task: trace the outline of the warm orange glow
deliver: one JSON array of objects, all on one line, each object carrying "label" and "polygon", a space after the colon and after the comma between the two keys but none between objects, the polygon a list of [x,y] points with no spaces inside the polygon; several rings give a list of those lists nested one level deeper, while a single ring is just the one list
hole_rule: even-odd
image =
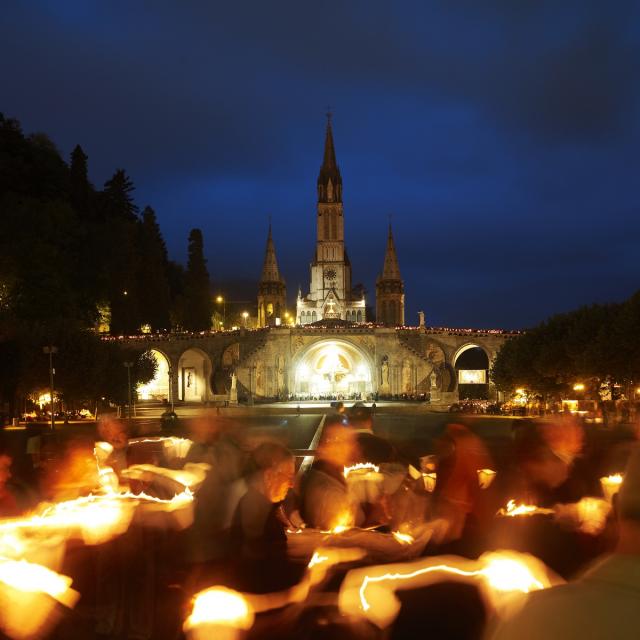
[{"label": "warm orange glow", "polygon": [[0,628],[5,635],[15,640],[45,638],[55,623],[56,616],[55,609],[58,602],[71,609],[76,603],[80,595],[70,587],[72,580],[67,577],[54,572],[44,566],[22,560],[10,560],[2,558],[0,562]]},{"label": "warm orange glow", "polygon": [[56,573],[43,566],[27,562],[23,560],[10,560],[2,559],[0,563],[0,582],[20,591],[33,593],[38,592],[47,594],[59,601],[64,597],[72,582],[71,578]]},{"label": "warm orange glow", "polygon": [[[525,593],[546,588],[551,584],[543,564],[532,556],[506,551],[484,553],[477,561],[454,556],[428,557],[407,565],[394,565],[389,569],[383,565],[358,569],[347,576],[340,593],[340,606],[344,613],[358,613],[352,609],[356,602],[359,610],[383,627],[391,622],[399,610],[399,603],[393,594],[394,590],[418,587],[440,580],[472,581],[479,580],[492,601],[496,602],[506,594]],[[357,584],[357,601],[351,598]]]},{"label": "warm orange glow", "polygon": [[395,539],[399,542],[403,544],[411,544],[416,540],[409,534],[402,533],[398,531],[395,531],[391,533]]},{"label": "warm orange glow", "polygon": [[198,593],[195,597],[191,614],[185,622],[184,629],[188,631],[201,625],[231,627],[237,629],[247,630],[253,625],[254,617],[254,611],[245,597],[240,593],[224,587],[214,587]]},{"label": "warm orange glow", "polygon": [[487,489],[492,483],[496,475],[496,471],[489,469],[484,468],[477,471],[478,477],[479,485],[481,489]]},{"label": "warm orange glow", "polygon": [[496,515],[513,517],[520,516],[528,516],[536,514],[542,514],[546,515],[554,513],[553,509],[540,508],[534,505],[516,504],[514,499],[508,501],[506,508],[501,508]]},{"label": "warm orange glow", "polygon": [[343,472],[345,479],[351,474],[355,472],[358,473],[365,473],[372,472],[379,473],[379,467],[372,463],[367,462],[365,463],[358,463],[352,466],[345,466]]},{"label": "warm orange glow", "polygon": [[424,485],[426,490],[431,493],[435,490],[437,479],[437,473],[435,472],[430,473],[422,474],[423,480]]},{"label": "warm orange glow", "polygon": [[308,565],[308,569],[312,569],[313,567],[329,560],[329,557],[325,555],[320,555],[318,551],[315,551]]},{"label": "warm orange glow", "polygon": [[600,478],[600,481],[604,496],[608,502],[612,501],[614,495],[618,492],[623,481],[624,476],[619,473],[618,474],[610,475],[609,476]]},{"label": "warm orange glow", "polygon": [[584,391],[585,387],[586,386],[582,383],[577,383],[573,385],[573,390],[576,391]]}]

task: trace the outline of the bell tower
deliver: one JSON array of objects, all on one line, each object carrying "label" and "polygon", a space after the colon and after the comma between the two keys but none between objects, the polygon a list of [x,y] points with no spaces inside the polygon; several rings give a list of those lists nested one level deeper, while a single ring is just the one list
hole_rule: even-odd
[{"label": "bell tower", "polygon": [[[311,292],[316,300],[325,300],[330,292],[339,301],[344,301],[351,296],[351,268],[345,251],[344,234],[344,222],[342,192],[342,178],[337,164],[332,130],[331,113],[328,112],[326,129],[323,161],[317,180],[317,234],[315,258],[311,266]],[[344,318],[344,313],[334,306],[330,313],[335,316]]]},{"label": "bell tower", "polygon": [[376,283],[376,322],[391,326],[404,326],[404,284],[400,273],[391,226],[389,223],[387,245],[382,273],[378,277]]},{"label": "bell tower", "polygon": [[281,319],[286,309],[286,285],[279,272],[272,235],[271,224],[269,224],[269,228],[264,261],[258,292],[258,323],[259,327],[273,326],[277,324],[276,319]]}]

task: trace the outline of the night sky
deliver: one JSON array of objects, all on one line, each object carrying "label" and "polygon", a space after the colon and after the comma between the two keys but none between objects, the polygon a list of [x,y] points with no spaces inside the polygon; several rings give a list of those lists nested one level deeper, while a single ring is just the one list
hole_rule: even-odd
[{"label": "night sky", "polygon": [[117,167],[125,168],[136,184],[136,203],[155,207],[172,259],[185,261],[188,230],[203,229],[213,285],[236,283],[228,298],[255,296],[270,215],[279,262],[293,300],[299,284],[307,291],[315,237],[316,180],[321,161],[327,104],[332,106],[335,145],[344,185],[345,230],[355,283],[364,282],[372,303],[376,276],[382,266],[390,213],[406,292],[406,324],[417,324],[417,310],[425,310],[428,325],[519,328],[531,326],[551,314],[594,302],[622,300],[640,287],[640,104],[640,10],[637,3],[545,0],[455,0],[404,2],[205,1],[197,2],[88,1],[4,2],[0,24],[0,112],[20,120],[26,132],[47,132],[66,159],[77,142],[89,156],[91,180],[100,188]]}]

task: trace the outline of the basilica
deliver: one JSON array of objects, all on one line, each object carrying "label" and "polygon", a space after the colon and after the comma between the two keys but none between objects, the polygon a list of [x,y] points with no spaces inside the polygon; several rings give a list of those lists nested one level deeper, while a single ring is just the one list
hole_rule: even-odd
[{"label": "basilica", "polygon": [[271,227],[268,234],[263,267],[258,287],[257,328],[244,327],[189,334],[157,334],[127,338],[130,347],[152,352],[158,364],[155,379],[137,391],[141,398],[164,399],[177,403],[302,401],[334,398],[355,399],[419,399],[444,408],[464,397],[496,398],[489,376],[491,363],[509,333],[499,330],[428,327],[421,312],[417,326],[405,325],[405,294],[392,232],[389,226],[385,256],[380,256],[382,268],[376,282],[375,318],[368,317],[364,291],[352,286],[352,268],[345,245],[342,178],[336,157],[330,116],[326,126],[323,160],[317,180],[316,235],[315,251],[310,266],[309,290],[297,292],[295,319],[288,314],[286,285],[279,270]]},{"label": "basilica", "polygon": [[[330,114],[328,114],[323,159],[317,181],[317,201],[316,248],[310,267],[310,290],[304,295],[299,289],[296,304],[296,324],[305,325],[328,320],[339,320],[349,323],[362,324],[375,319],[367,317],[364,290],[352,288],[352,268],[345,245],[342,177],[337,163]],[[391,227],[389,227],[387,247],[382,270],[376,282],[376,322],[390,326],[404,326],[404,286],[400,273]],[[270,227],[264,263],[258,291],[258,325],[263,326],[280,326],[286,305],[286,285],[279,272],[273,239]]]}]

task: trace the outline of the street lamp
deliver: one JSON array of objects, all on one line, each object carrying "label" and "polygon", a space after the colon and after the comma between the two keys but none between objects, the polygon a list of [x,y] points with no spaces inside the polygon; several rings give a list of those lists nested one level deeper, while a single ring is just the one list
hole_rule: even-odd
[{"label": "street lamp", "polygon": [[223,321],[222,326],[226,325],[226,300],[222,295],[218,295],[214,301],[218,304],[222,304],[223,306]]},{"label": "street lamp", "polygon": [[131,420],[132,397],[131,380],[131,369],[134,365],[134,363],[129,361],[122,364],[127,368],[128,390],[128,400],[129,398],[128,407],[128,419]]},{"label": "street lamp", "polygon": [[49,364],[50,386],[50,393],[51,415],[51,426],[52,432],[55,428],[54,401],[54,377],[55,371],[53,367],[53,355],[58,352],[58,347],[51,345],[47,347],[42,348],[44,353],[49,355]]},{"label": "street lamp", "polygon": [[247,320],[249,316],[249,312],[245,311],[241,313],[243,314],[242,315],[244,323],[244,327],[247,328]]},{"label": "street lamp", "polygon": [[174,412],[174,407],[173,384],[173,368],[170,364],[168,367],[168,375],[169,389],[168,391],[169,401],[171,405],[171,411]]}]

